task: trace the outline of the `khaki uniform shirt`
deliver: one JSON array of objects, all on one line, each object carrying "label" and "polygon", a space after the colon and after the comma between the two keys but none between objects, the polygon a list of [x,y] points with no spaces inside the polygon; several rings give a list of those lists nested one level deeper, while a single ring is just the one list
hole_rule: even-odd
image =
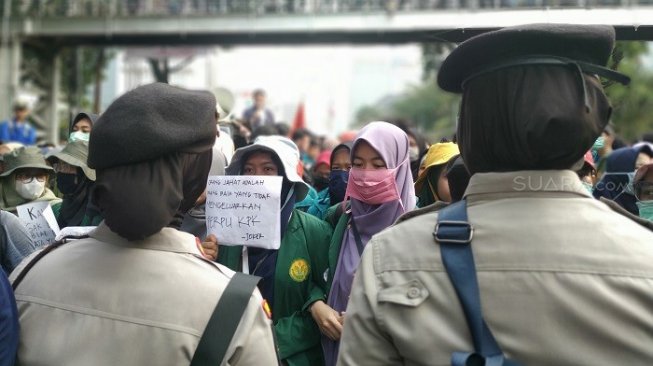
[{"label": "khaki uniform shirt", "polygon": [[[487,323],[507,357],[526,365],[653,365],[653,233],[590,197],[583,189],[575,173],[568,171],[520,172],[475,174],[466,192],[469,220],[475,230],[472,244],[480,289],[481,306]],[[434,212],[410,219],[378,234],[367,245],[354,281],[341,342],[339,365],[449,365],[452,351],[474,351],[464,314],[441,260],[440,249],[432,237],[438,214]]]},{"label": "khaki uniform shirt", "polygon": [[[209,319],[233,272],[222,266],[204,261],[194,256],[199,254],[194,236],[167,227],[142,241],[130,242],[114,233],[102,223],[88,238],[68,243],[46,255],[30,270],[16,291],[21,330],[17,365],[64,365],[68,366],[111,365],[188,365]],[[262,308],[262,299],[258,291],[254,291],[221,365],[275,365],[276,359],[271,323]],[[27,260],[13,274],[13,280],[21,271]]]}]

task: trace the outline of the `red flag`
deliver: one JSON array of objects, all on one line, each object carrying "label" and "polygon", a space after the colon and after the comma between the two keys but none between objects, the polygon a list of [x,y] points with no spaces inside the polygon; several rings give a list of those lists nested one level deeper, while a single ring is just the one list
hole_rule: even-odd
[{"label": "red flag", "polygon": [[291,136],[296,130],[300,129],[305,128],[305,121],[304,102],[302,101],[299,105],[296,112],[290,132]]}]

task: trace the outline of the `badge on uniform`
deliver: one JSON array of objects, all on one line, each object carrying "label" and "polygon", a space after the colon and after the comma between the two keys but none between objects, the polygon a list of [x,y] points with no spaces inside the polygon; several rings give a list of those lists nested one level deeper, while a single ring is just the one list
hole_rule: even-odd
[{"label": "badge on uniform", "polygon": [[268,319],[272,320],[272,314],[271,309],[267,300],[263,299],[262,304],[262,308]]},{"label": "badge on uniform", "polygon": [[308,263],[305,259],[295,259],[292,263],[290,267],[289,274],[292,279],[297,282],[302,282],[306,280],[310,271],[310,267]]}]

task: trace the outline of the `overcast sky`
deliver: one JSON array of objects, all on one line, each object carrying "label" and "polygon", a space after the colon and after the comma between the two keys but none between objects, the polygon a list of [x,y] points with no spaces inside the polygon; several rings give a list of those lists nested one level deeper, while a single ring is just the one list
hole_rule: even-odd
[{"label": "overcast sky", "polygon": [[[317,132],[334,136],[348,127],[356,112],[361,106],[373,103],[386,95],[401,93],[410,85],[419,83],[421,76],[421,49],[416,45],[397,46],[351,46],[241,47],[226,49],[216,48],[195,50],[200,54],[191,65],[171,78],[171,83],[191,88],[210,89],[216,86],[227,87],[237,96],[238,102],[236,108],[238,116],[250,101],[249,95],[256,87],[267,90],[270,108],[275,112],[277,119],[292,122],[298,104],[303,100],[306,106],[306,115],[310,128]],[[111,86],[107,92],[107,103],[118,95],[136,85],[152,81],[148,67],[141,61],[141,77],[127,76],[129,68],[124,62],[125,58],[123,53],[107,74]]]}]

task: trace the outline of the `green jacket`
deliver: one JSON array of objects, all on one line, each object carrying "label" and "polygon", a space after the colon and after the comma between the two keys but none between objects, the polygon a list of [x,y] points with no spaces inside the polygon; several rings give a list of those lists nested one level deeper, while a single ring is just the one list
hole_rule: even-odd
[{"label": "green jacket", "polygon": [[[93,216],[88,215],[88,213],[84,215],[81,223],[75,226],[98,226],[102,222],[103,218],[100,214]],[[59,202],[51,206],[58,221],[62,205],[63,202]]]},{"label": "green jacket", "polygon": [[[329,248],[328,259],[328,265],[327,288],[330,290],[338,260],[345,232],[349,226],[349,220],[351,213],[344,212],[339,203],[330,207],[327,211],[324,220],[334,229]],[[348,206],[346,210],[350,210]]]},{"label": "green jacket", "polygon": [[[279,250],[275,272],[273,311],[272,318],[280,357],[288,366],[319,366],[324,364],[321,343],[321,332],[307,309],[309,305],[318,300],[325,300],[327,294],[326,277],[328,265],[328,246],[333,232],[327,223],[298,210],[294,209]],[[221,246],[219,250],[218,262],[236,271],[242,270],[242,246]]]}]

